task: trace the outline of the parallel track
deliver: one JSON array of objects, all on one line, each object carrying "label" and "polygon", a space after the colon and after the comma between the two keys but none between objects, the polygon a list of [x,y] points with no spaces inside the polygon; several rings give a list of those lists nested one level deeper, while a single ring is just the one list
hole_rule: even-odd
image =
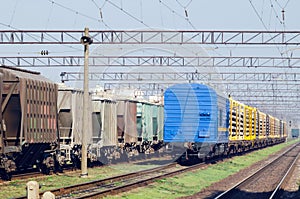
[{"label": "parallel track", "polygon": [[[117,176],[85,183],[51,190],[51,192],[55,195],[57,199],[62,198],[66,199],[67,198],[98,198],[109,195],[114,195],[123,192],[128,191],[134,188],[148,185],[156,180],[177,175],[181,173],[205,167],[208,163],[202,163],[188,167],[184,167],[180,166],[176,163],[171,163],[169,164],[154,168],[141,171]],[[23,196],[16,199],[24,199],[27,197]],[[40,192],[40,196],[44,195]]]},{"label": "parallel track", "polygon": [[287,181],[290,176],[290,174],[293,170],[295,164],[299,157],[300,147],[300,143],[290,148],[284,152],[277,158],[270,163],[247,177],[226,191],[218,195],[215,199],[223,199],[246,198],[278,198],[282,190],[282,186],[286,180]]}]

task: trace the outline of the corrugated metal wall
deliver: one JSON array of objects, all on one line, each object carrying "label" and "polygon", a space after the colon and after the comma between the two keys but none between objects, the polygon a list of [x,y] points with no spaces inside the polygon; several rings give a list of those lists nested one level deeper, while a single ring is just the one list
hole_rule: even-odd
[{"label": "corrugated metal wall", "polygon": [[118,100],[117,104],[117,115],[118,113],[117,119],[118,135],[119,139],[123,139],[125,143],[136,143],[137,141],[138,130],[137,129],[137,102],[128,100]]},{"label": "corrugated metal wall", "polygon": [[[58,126],[59,124],[60,135],[61,139],[67,139],[68,136],[72,143],[68,143],[72,146],[77,145],[82,145],[82,133],[85,133],[87,143],[92,143],[92,107],[91,103],[88,104],[88,108],[89,112],[88,117],[88,129],[83,129],[83,92],[79,90],[61,89],[58,92],[58,104],[57,102],[59,119]],[[91,97],[89,97],[90,103],[91,101]]]},{"label": "corrugated metal wall", "polygon": [[93,117],[92,121],[93,125],[93,143],[101,146],[116,146],[117,144],[117,105],[115,101],[108,100],[104,99],[100,100],[94,100],[92,101],[93,107]]},{"label": "corrugated metal wall", "polygon": [[11,89],[15,87],[3,115],[6,123],[6,138],[10,143],[10,145],[20,145],[24,143],[52,143],[57,141],[57,100],[57,85],[39,74],[40,73],[31,72],[19,69],[15,69],[10,67],[4,67],[0,66],[0,72],[4,74],[3,79],[4,84],[3,97],[9,96]]}]

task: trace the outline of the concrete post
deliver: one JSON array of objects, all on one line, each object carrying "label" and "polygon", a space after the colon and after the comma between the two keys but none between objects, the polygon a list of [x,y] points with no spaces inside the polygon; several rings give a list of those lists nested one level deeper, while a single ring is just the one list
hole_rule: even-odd
[{"label": "concrete post", "polygon": [[38,182],[34,181],[30,181],[26,184],[27,188],[27,199],[39,199],[39,186]]},{"label": "concrete post", "polygon": [[55,199],[55,195],[49,191],[47,191],[43,194],[42,199]]},{"label": "concrete post", "polygon": [[89,29],[85,27],[84,33],[85,33],[84,37],[81,38],[81,41],[84,46],[84,88],[83,107],[83,120],[82,139],[82,154],[81,163],[81,177],[86,177],[88,176],[87,165],[87,145],[86,134],[89,128],[88,125],[88,117],[89,111],[88,113],[89,100],[88,102],[89,96],[89,82],[88,75],[89,71],[88,67],[89,47],[89,46],[92,42],[91,38],[89,36]]}]

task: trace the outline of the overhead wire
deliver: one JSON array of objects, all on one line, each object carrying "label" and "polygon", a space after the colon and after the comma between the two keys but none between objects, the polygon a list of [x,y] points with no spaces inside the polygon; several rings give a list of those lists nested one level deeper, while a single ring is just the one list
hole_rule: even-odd
[{"label": "overhead wire", "polygon": [[128,16],[135,20],[136,21],[144,25],[145,26],[150,29],[154,29],[152,28],[143,21],[143,20],[136,17],[124,9],[122,4],[121,3],[121,7],[117,5],[111,1],[109,0],[105,0],[110,4],[124,13]]},{"label": "overhead wire", "polygon": [[51,7],[48,17],[45,29],[47,30],[50,20],[51,16],[52,16],[53,8],[54,7],[53,4],[52,2]]},{"label": "overhead wire", "polygon": [[184,17],[186,16],[180,14],[165,3],[161,0],[158,1],[164,6],[172,13],[180,17],[181,18],[185,19],[188,23],[193,29],[197,29],[196,28],[192,23],[188,17]]},{"label": "overhead wire", "polygon": [[[254,11],[256,15],[259,19],[265,29],[265,30],[269,30],[269,29],[266,25],[262,17],[262,15],[261,17],[257,10],[252,1],[253,0],[249,0],[250,4]],[[283,57],[282,51],[281,50],[279,46],[277,44],[276,47],[278,51],[279,52],[281,57]]]},{"label": "overhead wire", "polygon": [[[160,3],[165,7],[172,13],[176,15],[181,18],[185,19],[192,28],[192,29],[197,30],[197,29],[189,19],[190,18],[187,18],[176,11],[169,6],[161,0],[159,0],[159,4]],[[177,1],[180,6],[185,7],[187,8],[192,2],[192,0],[191,0],[185,5],[187,6],[182,5],[181,3]],[[222,55],[220,53],[215,50],[215,49],[219,48],[215,45],[214,44],[215,48],[213,48],[214,52],[218,55]]]},{"label": "overhead wire", "polygon": [[176,1],[184,10],[186,18],[188,18],[188,13],[187,9],[190,4],[191,4],[192,0],[191,0],[185,5],[182,4],[182,2],[181,4],[179,0],[176,0]]},{"label": "overhead wire", "polygon": [[143,18],[143,5],[142,0],[140,0],[140,14],[141,16],[140,17],[142,21],[144,21]]},{"label": "overhead wire", "polygon": [[[268,1],[270,2],[271,9],[269,21],[269,26],[270,24],[272,12],[274,12],[276,18],[283,27],[284,32],[286,27],[285,24],[284,12],[284,7],[281,6],[277,0],[275,0],[275,1],[282,10],[281,9],[282,14],[282,18],[281,20],[277,13],[277,12],[274,7],[272,0]],[[263,25],[266,30],[269,30],[265,24],[263,20],[262,16],[259,15],[255,7],[252,2],[252,0],[249,0],[250,3],[257,16]],[[283,52],[277,44],[276,47],[279,52],[281,57],[284,57],[284,50]],[[276,88],[277,86],[277,81],[276,76],[273,80],[272,85],[272,90],[275,83]],[[273,102],[274,104],[277,99],[273,89]],[[288,72],[286,71],[292,68],[290,68],[286,68],[285,67],[284,72]],[[289,1],[284,5],[287,6]],[[288,46],[285,46],[285,50],[287,47]],[[275,112],[276,114],[276,110],[275,108]],[[285,65],[285,63],[282,64]],[[291,66],[286,66],[289,67]],[[274,110],[273,111],[274,113]]]},{"label": "overhead wire", "polygon": [[[179,4],[178,5],[182,7],[184,11],[184,15],[181,14],[176,11],[170,7],[167,3],[163,2],[163,0],[159,0],[159,2],[171,12],[171,13],[176,15],[181,18],[185,19],[192,28],[192,29],[197,30],[197,29],[192,22],[191,22],[189,13],[188,12],[188,8],[192,2],[192,0],[191,0],[184,5],[178,0],[175,1]],[[190,51],[197,56],[199,56],[199,52],[202,53],[201,51],[194,52],[193,50],[188,47],[186,47],[183,45],[180,46],[185,49],[187,50],[185,51]],[[214,53],[221,56],[222,54],[217,51],[218,47],[216,44],[212,44],[213,47],[214,45],[214,48],[209,48],[211,49],[215,52]],[[218,68],[216,67],[214,67],[214,73],[219,73]],[[206,54],[207,53],[205,48],[200,48],[202,49],[200,50],[205,49]],[[196,72],[198,68],[194,66],[194,67],[196,70]],[[227,49],[229,48],[226,45]],[[221,89],[218,87],[217,85],[218,89]],[[211,46],[210,45],[206,45],[209,46]]]},{"label": "overhead wire", "polygon": [[280,8],[283,9],[287,6],[290,1],[291,0],[287,0],[287,1],[283,7],[281,4],[277,1],[279,0],[275,0],[275,1]]},{"label": "overhead wire", "polygon": [[53,0],[48,0],[49,2],[54,4],[60,7],[76,14],[89,19],[92,20],[99,22],[102,22],[107,28],[111,29],[105,22],[100,20],[100,19],[93,17],[78,11],[71,8],[62,4],[58,3]]},{"label": "overhead wire", "polygon": [[11,18],[9,24],[10,26],[12,24],[16,11],[17,5],[19,2],[19,0],[17,0],[14,6],[13,12],[11,16]]},{"label": "overhead wire", "polygon": [[100,21],[98,22],[102,22],[107,28],[112,29],[108,24],[104,22],[103,11],[102,12],[104,5],[105,7],[105,5],[107,1],[105,0],[101,7],[99,6],[98,5],[95,1],[96,0],[91,0],[96,7],[97,7],[99,11]]},{"label": "overhead wire", "polygon": [[160,13],[161,23],[162,27],[165,27],[164,22],[163,18],[164,20],[163,15],[162,8],[160,5],[159,8]]},{"label": "overhead wire", "polygon": [[270,0],[271,9],[272,9],[275,15],[276,19],[278,19],[279,23],[283,25],[284,25],[284,22],[282,21],[277,13],[277,12],[274,7],[274,3],[273,5],[272,0]]}]

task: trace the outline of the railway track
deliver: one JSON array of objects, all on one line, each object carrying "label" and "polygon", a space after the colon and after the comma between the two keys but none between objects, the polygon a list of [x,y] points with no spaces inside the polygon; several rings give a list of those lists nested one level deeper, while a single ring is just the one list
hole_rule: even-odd
[{"label": "railway track", "polygon": [[[196,165],[190,166],[181,166],[176,163],[172,163],[154,168],[141,171],[117,176],[85,183],[72,186],[65,187],[52,190],[50,191],[55,195],[57,199],[62,198],[66,199],[69,198],[76,199],[85,198],[98,198],[103,197],[109,195],[115,195],[119,193],[128,191],[134,188],[145,186],[155,181],[163,178],[168,177],[174,176],[184,172],[190,171],[201,168],[207,165],[207,163],[201,163]],[[27,197],[23,196],[16,199],[24,199]],[[40,196],[44,195],[40,192]]]},{"label": "railway track", "polygon": [[[32,172],[21,173],[13,174],[12,179],[13,180],[27,180],[31,178],[40,178],[40,177],[42,178],[48,176],[50,176],[45,174],[44,174],[38,171],[30,171]],[[65,169],[64,172],[67,173],[76,172],[76,171],[72,171],[72,169]],[[0,186],[3,183],[7,182],[7,181],[0,178]],[[54,175],[56,174],[52,171],[51,170],[50,175]],[[79,169],[77,172],[79,173],[80,171]]]},{"label": "railway track", "polygon": [[[12,175],[12,180],[26,180],[32,178],[43,177],[51,175],[54,175],[58,173],[56,173],[51,170],[50,174],[48,175],[40,173],[42,172],[36,171],[28,171],[24,173],[16,173]],[[64,174],[75,173],[81,174],[80,173],[80,169],[75,169],[71,167],[65,167],[63,171]],[[99,167],[103,167],[113,165],[120,164],[124,164],[128,163],[124,161],[122,162],[114,163],[106,165],[98,165],[92,167],[94,168]],[[139,160],[129,161],[132,163],[136,163],[144,161],[145,159],[144,160]],[[7,180],[4,180],[0,178],[0,185],[3,183],[7,182]],[[154,157],[152,158],[146,159],[146,160],[151,160],[156,158]],[[168,160],[167,158],[166,160]]]},{"label": "railway track", "polygon": [[277,158],[262,168],[247,177],[229,189],[215,197],[216,199],[220,199],[251,198],[262,198],[260,199],[269,198],[279,198],[284,188],[285,183],[288,181],[294,168],[296,162],[299,157],[300,147],[300,143],[292,147],[284,152]]},{"label": "railway track", "polygon": [[[13,180],[27,180],[25,179],[40,177],[45,176],[45,175],[39,172],[27,172],[29,173],[24,173],[14,174],[13,176]],[[7,181],[0,178],[0,184],[7,182]]]},{"label": "railway track", "polygon": [[[143,171],[142,172],[156,173],[160,173],[160,176],[154,176],[151,180],[151,176],[147,179],[140,178],[140,181],[134,182],[134,178],[130,183],[129,179],[131,178],[130,175],[134,176],[135,173],[127,174],[114,177],[97,181],[66,187],[59,188],[54,190],[49,190],[57,196],[56,198],[60,198],[64,196],[63,198],[68,198],[68,194],[72,194],[72,198],[74,198],[74,193],[78,194],[78,198],[89,198],[96,197],[94,198],[100,197],[99,195],[105,196],[106,195],[112,195],[121,192],[127,191],[135,187],[144,186],[156,180],[161,178],[173,176],[183,172],[200,168],[209,163],[212,162],[214,163],[224,159],[224,157],[220,157],[218,158],[211,159],[208,161],[192,167],[182,168],[181,167],[182,171],[174,171],[174,173],[168,171],[162,170],[165,166]],[[97,196],[81,196],[81,190],[92,195],[94,194]],[[138,176],[144,176],[145,173],[135,172],[139,173]],[[172,164],[167,167],[173,167],[177,164]],[[101,193],[96,193],[100,191],[96,189],[102,189]],[[95,187],[90,190],[86,189],[90,187]],[[26,198],[25,196],[18,198]],[[105,187],[108,190],[104,190]],[[44,194],[42,192],[40,195]]]}]

